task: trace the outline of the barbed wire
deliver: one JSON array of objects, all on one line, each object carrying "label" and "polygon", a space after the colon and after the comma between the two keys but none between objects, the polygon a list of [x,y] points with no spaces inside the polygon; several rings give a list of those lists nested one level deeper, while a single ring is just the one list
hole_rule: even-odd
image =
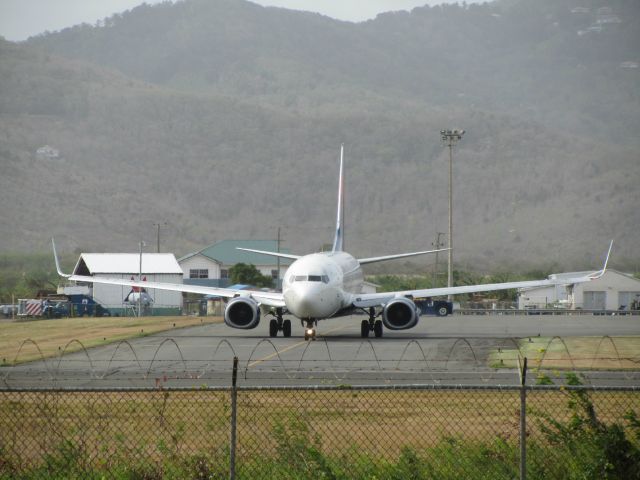
[{"label": "barbed wire", "polygon": [[[409,340],[405,344],[360,340],[345,351],[341,344],[325,339],[282,347],[270,339],[261,339],[249,346],[245,337],[221,339],[208,347],[198,346],[196,356],[189,356],[193,345],[184,345],[181,337],[165,337],[156,345],[136,345],[126,340],[89,350],[79,339],[72,339],[53,357],[47,358],[37,341],[29,339],[22,342],[11,362],[5,362],[0,368],[0,388],[13,388],[26,385],[50,385],[86,383],[161,385],[171,382],[203,382],[218,384],[229,384],[233,357],[239,357],[241,378],[246,383],[277,381],[281,382],[372,383],[408,382],[441,384],[452,383],[514,384],[518,379],[517,360],[528,355],[533,377],[546,376],[560,381],[566,371],[580,372],[587,382],[625,384],[640,382],[640,352],[622,354],[614,338],[601,336],[593,353],[572,352],[564,338],[555,335],[533,354],[521,345],[533,341],[530,337],[501,339],[488,345],[486,339],[470,338]],[[22,362],[28,351],[35,360]],[[202,355],[202,348],[207,348],[210,354]]]}]

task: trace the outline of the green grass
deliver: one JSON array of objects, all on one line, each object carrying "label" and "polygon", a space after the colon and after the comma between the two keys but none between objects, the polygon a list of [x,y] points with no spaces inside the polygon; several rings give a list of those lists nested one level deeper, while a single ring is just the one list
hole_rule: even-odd
[{"label": "green grass", "polygon": [[489,365],[494,368],[516,368],[518,364],[518,357],[527,357],[529,368],[569,370],[637,370],[640,359],[640,336],[630,336],[606,337],[532,337],[520,339],[517,347],[494,349],[489,356]]}]

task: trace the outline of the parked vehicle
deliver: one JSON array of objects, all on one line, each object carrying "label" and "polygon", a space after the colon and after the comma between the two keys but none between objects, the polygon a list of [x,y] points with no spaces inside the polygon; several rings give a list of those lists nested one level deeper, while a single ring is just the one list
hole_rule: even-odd
[{"label": "parked vehicle", "polygon": [[415,304],[420,309],[421,315],[428,315],[444,317],[453,313],[453,303],[444,300],[422,299],[416,299]]}]

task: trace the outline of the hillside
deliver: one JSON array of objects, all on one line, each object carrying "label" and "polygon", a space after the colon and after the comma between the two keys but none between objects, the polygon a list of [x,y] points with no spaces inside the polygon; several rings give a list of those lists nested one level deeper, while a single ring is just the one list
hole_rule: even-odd
[{"label": "hillside", "polygon": [[[467,267],[491,269],[548,265],[579,270],[596,263],[610,236],[617,238],[616,263],[621,268],[635,269],[640,258],[636,244],[639,231],[638,72],[618,67],[633,54],[626,47],[639,32],[636,2],[618,1],[615,8],[625,21],[600,36],[585,39],[606,51],[580,49],[579,21],[567,7],[581,2],[500,2],[482,6],[424,8],[405,14],[388,14],[361,24],[338,22],[322,16],[260,7],[243,1],[192,1],[141,8],[107,20],[101,27],[82,26],[35,38],[24,44],[0,43],[0,202],[0,250],[45,250],[53,233],[65,250],[135,250],[141,237],[150,243],[155,237],[152,222],[169,222],[163,233],[163,248],[181,254],[223,238],[275,236],[275,228],[282,226],[287,247],[298,253],[316,249],[331,239],[339,146],[344,141],[347,149],[347,246],[359,256],[430,247],[436,233],[447,229],[447,156],[437,134],[442,127],[461,126],[468,131],[455,153],[455,212],[456,258]],[[34,152],[46,143],[60,150],[62,158],[40,159]],[[603,44],[625,44],[612,55]]]}]

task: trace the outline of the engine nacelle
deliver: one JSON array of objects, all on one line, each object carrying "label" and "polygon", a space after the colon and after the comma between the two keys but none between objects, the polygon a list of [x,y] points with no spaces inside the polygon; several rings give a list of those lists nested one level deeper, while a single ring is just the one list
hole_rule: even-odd
[{"label": "engine nacelle", "polygon": [[237,297],[228,302],[224,312],[224,320],[227,325],[234,328],[243,329],[252,329],[258,326],[260,319],[260,309],[257,303],[251,297]]},{"label": "engine nacelle", "polygon": [[419,310],[413,301],[405,297],[398,297],[388,302],[384,307],[382,313],[383,324],[387,329],[394,330],[402,330],[412,328],[417,324],[420,314]]}]

